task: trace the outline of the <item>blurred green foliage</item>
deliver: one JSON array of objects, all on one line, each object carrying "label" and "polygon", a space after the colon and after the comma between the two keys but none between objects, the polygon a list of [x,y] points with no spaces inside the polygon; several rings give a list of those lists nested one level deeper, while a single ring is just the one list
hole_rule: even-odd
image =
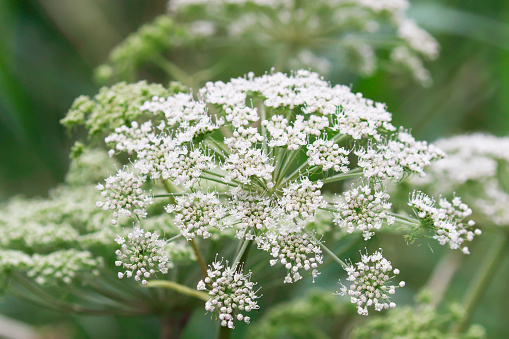
[{"label": "blurred green foliage", "polygon": [[[68,156],[72,142],[59,122],[78,95],[93,95],[99,90],[93,79],[93,69],[107,60],[109,52],[130,33],[165,11],[166,1],[116,0],[63,1],[49,0],[2,0],[0,7],[0,199],[5,199],[16,194],[33,195],[45,193],[64,179],[68,164]],[[410,13],[419,24],[439,40],[442,50],[438,60],[428,65],[434,81],[433,87],[423,88],[408,78],[379,72],[369,78],[342,78],[343,74],[330,74],[331,83],[351,83],[353,89],[376,101],[386,102],[394,117],[394,124],[411,128],[416,138],[431,140],[441,137],[471,131],[483,131],[499,135],[507,135],[509,131],[509,2],[502,0],[414,0]],[[59,318],[70,335],[81,338],[101,338],[154,337],[157,332],[157,320],[108,317],[95,318],[54,314],[8,298],[0,306],[1,313],[41,326]],[[485,326],[489,338],[505,338],[509,328],[506,318],[509,308],[504,299],[509,272],[509,261],[506,257],[485,298],[477,309],[473,320]],[[418,264],[408,259],[418,257],[430,250],[425,246],[395,251],[402,246],[389,237],[379,240],[389,244],[387,248],[396,255],[395,266],[408,267],[406,281],[418,288],[424,284],[436,260],[424,259]],[[460,299],[481,258],[474,256],[490,247],[489,237],[476,245],[453,281],[448,298]],[[226,79],[231,76],[240,76],[249,71],[238,64],[229,64],[217,78]],[[171,60],[185,64],[189,50],[179,55],[170,52]],[[158,81],[159,77],[150,72],[143,73],[149,81]],[[252,60],[253,70],[259,70],[260,61]],[[242,57],[249,58],[251,52],[247,49]],[[185,65],[185,69],[192,69],[192,65]]]}]

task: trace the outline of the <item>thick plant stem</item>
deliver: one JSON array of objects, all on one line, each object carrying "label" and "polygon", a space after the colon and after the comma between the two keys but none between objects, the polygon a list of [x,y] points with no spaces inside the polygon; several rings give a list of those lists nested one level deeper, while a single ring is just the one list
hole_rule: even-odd
[{"label": "thick plant stem", "polygon": [[208,294],[188,287],[172,281],[164,280],[152,280],[148,282],[147,287],[160,287],[172,290],[188,296],[194,297],[204,301],[210,300]]},{"label": "thick plant stem", "polygon": [[463,306],[465,310],[465,315],[463,319],[451,327],[451,333],[460,333],[465,330],[466,326],[468,325],[473,313],[475,306],[486,290],[490,283],[494,275],[498,271],[499,263],[503,260],[505,247],[508,242],[509,233],[501,236],[496,236],[491,245],[480,267],[480,270],[476,276],[475,280],[472,281],[467,291],[466,296],[463,302]]},{"label": "thick plant stem", "polygon": [[219,325],[219,327],[217,335],[217,339],[229,339],[231,334],[231,332],[232,330],[227,327],[226,327]]},{"label": "thick plant stem", "polygon": [[160,323],[160,333],[159,338],[162,339],[166,339],[174,337],[173,323],[169,318],[162,316],[159,321]]},{"label": "thick plant stem", "polygon": [[185,311],[181,312],[175,311],[177,312],[165,313],[161,314],[160,319],[159,317],[160,330],[159,339],[167,339],[180,338],[183,330],[185,327],[190,317],[190,311]]},{"label": "thick plant stem", "polygon": [[207,270],[207,266],[204,259],[202,254],[199,248],[198,247],[195,239],[192,239],[190,242],[194,252],[195,252],[198,262],[205,277],[208,275]]}]

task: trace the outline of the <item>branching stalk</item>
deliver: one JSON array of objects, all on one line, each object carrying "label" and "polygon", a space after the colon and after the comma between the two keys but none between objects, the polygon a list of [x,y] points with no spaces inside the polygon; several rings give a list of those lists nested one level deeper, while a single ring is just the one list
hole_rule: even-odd
[{"label": "branching stalk", "polygon": [[340,173],[327,178],[322,180],[323,184],[330,183],[340,181],[352,178],[362,177],[363,173],[361,168],[357,168],[352,170],[345,173]]},{"label": "branching stalk", "polygon": [[205,277],[208,275],[207,270],[207,266],[202,254],[196,243],[196,239],[192,239],[190,242],[194,252],[197,258],[197,260]]},{"label": "branching stalk", "polygon": [[172,281],[164,280],[152,280],[148,282],[147,287],[151,287],[155,288],[159,287],[169,289],[188,296],[192,297],[197,298],[204,301],[208,301],[209,297],[207,293],[193,289],[181,284]]},{"label": "branching stalk", "polygon": [[345,271],[348,266],[345,262],[340,259],[329,249],[321,242],[319,242],[322,249],[332,257]]},{"label": "branching stalk", "polygon": [[244,240],[244,241],[232,264],[232,267],[237,266],[237,265],[241,260],[241,259],[246,251],[246,250],[248,247],[252,242],[252,240]]}]

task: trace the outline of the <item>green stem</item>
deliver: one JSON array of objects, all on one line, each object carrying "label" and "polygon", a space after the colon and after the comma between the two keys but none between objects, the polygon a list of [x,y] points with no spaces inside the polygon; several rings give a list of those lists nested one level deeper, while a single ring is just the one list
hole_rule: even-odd
[{"label": "green stem", "polygon": [[169,193],[159,194],[153,195],[153,198],[162,198],[167,197],[184,196],[190,194],[189,192],[185,192],[181,193]]},{"label": "green stem", "polygon": [[480,267],[480,271],[476,274],[475,278],[471,283],[467,291],[466,296],[463,302],[463,306],[465,311],[465,315],[463,319],[452,326],[450,332],[453,333],[460,333],[465,330],[473,314],[474,308],[475,306],[490,284],[495,273],[499,271],[499,264],[505,258],[504,253],[505,247],[508,241],[509,234],[505,233],[504,235],[495,237]]},{"label": "green stem", "polygon": [[398,223],[409,226],[414,227],[418,227],[420,226],[420,222],[418,220],[393,213],[387,213],[391,216],[395,217],[395,222]]},{"label": "green stem", "polygon": [[231,182],[229,182],[222,180],[205,176],[203,174],[199,176],[201,177],[199,178],[206,180],[217,182],[222,184],[235,187],[239,186]]},{"label": "green stem", "polygon": [[226,159],[229,152],[224,144],[222,145],[211,137],[208,137],[205,141],[206,145],[216,154],[224,160],[225,159]]},{"label": "green stem", "polygon": [[283,179],[280,185],[282,188],[288,182],[292,180],[300,174],[301,170],[302,170],[308,166],[308,159],[302,163],[298,168],[287,177]]},{"label": "green stem", "polygon": [[173,242],[173,241],[178,239],[182,237],[182,234],[179,234],[167,240],[166,243],[170,243]]},{"label": "green stem", "polygon": [[229,339],[231,334],[232,330],[227,327],[226,327],[219,325],[218,333],[217,334],[217,338],[220,339]]},{"label": "green stem", "polygon": [[279,151],[276,166],[274,173],[275,173],[275,177],[274,178],[276,182],[279,182],[280,180],[281,173],[286,160],[289,152],[291,152],[286,149],[284,151],[281,147],[277,150]]},{"label": "green stem", "polygon": [[191,76],[170,61],[159,55],[151,60],[168,74],[172,78],[185,84],[185,85],[192,86]]},{"label": "green stem", "polygon": [[324,179],[322,181],[324,184],[329,183],[340,181],[352,178],[360,177],[364,175],[361,168],[357,168],[345,173],[340,173]]},{"label": "green stem", "polygon": [[340,259],[329,249],[321,242],[319,242],[322,249],[332,257],[343,269],[345,269],[349,266],[347,264]]},{"label": "green stem", "polygon": [[179,187],[175,185],[168,180],[163,180],[163,184],[165,189],[168,193],[177,193],[182,191]]},{"label": "green stem", "polygon": [[236,266],[241,260],[248,247],[252,242],[252,240],[244,240],[244,241],[232,264],[232,267]]},{"label": "green stem", "polygon": [[197,259],[198,262],[205,277],[208,275],[207,268],[207,266],[204,259],[202,254],[196,243],[196,240],[194,239],[193,238],[190,242],[194,252],[195,252]]},{"label": "green stem", "polygon": [[[292,180],[300,174],[302,170],[303,170],[309,165],[308,160],[310,159],[308,159],[305,161],[293,172],[281,182],[280,186],[283,187],[287,182]],[[329,178],[327,179],[337,178],[335,177],[341,178],[337,180],[343,180],[352,177],[356,177],[361,175],[349,176],[347,175],[356,173],[360,169],[355,169],[351,171],[347,173],[342,173]],[[349,137],[347,136],[349,135],[343,135],[338,133],[338,134],[331,139],[332,141],[336,143],[340,143]],[[325,183],[329,182],[338,181],[336,180],[333,180],[329,181],[322,181]],[[359,171],[362,172],[362,170]]]},{"label": "green stem", "polygon": [[208,301],[209,297],[207,293],[193,289],[175,282],[166,280],[150,280],[146,286],[155,288],[160,287],[172,290],[185,295],[197,298],[204,301]]},{"label": "green stem", "polygon": [[[336,213],[339,211],[336,209],[334,209],[326,207],[319,207],[319,209],[324,210],[330,212]],[[328,203],[331,205],[333,205],[330,202]]]},{"label": "green stem", "polygon": [[267,135],[267,130],[265,126],[263,125],[263,121],[267,120],[267,114],[265,106],[263,102],[264,101],[260,101],[259,109],[260,111],[260,124],[261,134],[263,138],[262,144],[262,148],[265,154],[268,154]]},{"label": "green stem", "polygon": [[[294,161],[297,156],[298,156],[299,152],[298,150],[292,150],[290,151],[286,151],[290,153],[290,154],[289,158],[285,160],[285,164],[284,164],[280,173],[279,172],[279,177],[277,182],[276,185],[278,187],[282,187],[284,186],[279,186],[279,182],[281,182],[284,177],[285,174],[291,165]],[[285,183],[287,182],[286,180]]]},{"label": "green stem", "polygon": [[210,175],[216,176],[222,178],[224,177],[224,174],[221,174],[213,172],[208,170],[205,170],[201,173],[204,173]]}]

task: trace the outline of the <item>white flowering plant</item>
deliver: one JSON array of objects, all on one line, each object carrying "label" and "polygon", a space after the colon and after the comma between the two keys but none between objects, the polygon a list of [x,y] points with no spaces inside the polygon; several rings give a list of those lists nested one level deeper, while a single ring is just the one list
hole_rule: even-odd
[{"label": "white flowering plant", "polygon": [[437,145],[447,153],[448,157],[437,162],[427,170],[428,175],[421,178],[412,178],[409,183],[436,195],[440,189],[442,194],[450,195],[451,192],[457,192],[474,209],[473,219],[477,220],[482,223],[483,227],[490,230],[502,230],[509,224],[509,215],[506,207],[509,202],[509,155],[507,151],[509,144],[509,137],[498,137],[486,134],[476,133],[468,135],[461,135],[437,140]]},{"label": "white flowering plant", "polygon": [[[87,140],[76,144],[71,153],[74,159],[65,182],[45,199],[15,198],[0,207],[0,270],[3,290],[55,309],[89,314],[160,315],[163,336],[177,336],[195,309],[208,313],[219,325],[219,335],[226,338],[235,327],[256,321],[258,311],[265,311],[264,291],[277,288],[282,299],[303,280],[319,281],[326,265],[337,263],[337,288],[323,300],[345,300],[361,316],[396,308],[397,290],[406,286],[398,270],[371,241],[381,232],[390,232],[411,242],[422,238],[468,255],[470,242],[481,233],[471,218],[473,212],[460,196],[436,190],[437,204],[417,180],[410,183],[417,188],[396,214],[390,184],[405,182],[409,176],[426,180],[426,168],[446,157],[440,148],[414,138],[409,130],[395,125],[385,105],[366,98],[343,85],[333,85],[311,68],[326,73],[336,64],[367,76],[385,65],[407,68],[420,83],[429,85],[430,77],[422,62],[438,57],[438,43],[405,15],[408,1],[253,1],[171,1],[168,14],[141,28],[113,51],[108,62],[96,71],[102,80],[133,79],[141,64],[152,62],[177,81],[165,86],[142,81],[134,83],[121,82],[100,89],[98,95],[78,97],[62,122],[67,128],[85,127]],[[261,64],[276,65],[269,73],[251,72],[228,81],[207,82],[217,70],[213,67],[191,77],[163,54],[168,50],[185,49],[197,45],[210,52],[219,44],[220,56],[230,63],[235,55],[224,51],[242,47],[242,43],[268,56]],[[350,244],[358,245],[359,254],[347,259]],[[203,66],[222,65],[217,54]],[[302,67],[308,68],[284,73],[279,71]]]},{"label": "white flowering plant", "polygon": [[[97,201],[88,205],[99,216],[92,231],[78,231],[72,246],[86,247],[84,239],[96,239],[88,243],[99,277],[111,274],[107,284],[120,284],[131,293],[144,295],[147,299],[139,304],[140,312],[156,312],[159,306],[142,287],[169,289],[177,294],[204,301],[205,311],[212,314],[224,330],[236,328],[237,323],[251,323],[253,311],[261,309],[263,286],[257,278],[261,267],[274,267],[284,275],[259,280],[289,287],[303,279],[317,280],[327,259],[337,262],[346,275],[339,283],[338,295],[347,295],[361,315],[396,307],[392,295],[406,283],[395,279],[400,273],[383,254],[383,249],[361,254],[359,262],[339,259],[343,254],[326,243],[346,243],[351,238],[369,239],[384,231],[436,239],[441,244],[468,253],[467,243],[478,233],[472,222],[463,221],[472,211],[457,199],[437,210],[422,193],[411,197],[409,211],[397,214],[392,211],[387,184],[404,180],[410,174],[424,176],[424,169],[445,155],[440,149],[423,141],[416,141],[406,129],[394,127],[385,105],[364,98],[342,85],[332,86],[319,75],[306,69],[290,73],[270,72],[258,77],[251,73],[227,82],[210,82],[195,93],[176,83],[167,88],[142,82],[131,84],[120,83],[110,88],[104,88],[94,97],[79,97],[63,122],[68,127],[84,125],[94,143],[104,143],[110,159],[99,160],[117,168],[94,185],[87,181],[88,188],[95,186]],[[74,150],[77,159],[90,157],[88,147],[79,142]],[[19,266],[16,275],[29,283],[34,274]],[[182,309],[181,297],[166,301],[166,309]],[[63,284],[74,284],[80,275],[72,274]],[[135,311],[117,300],[118,311]],[[15,239],[9,239],[4,247],[14,247]],[[76,171],[71,171],[69,185],[76,176]],[[88,280],[80,279],[86,289]]]},{"label": "white flowering plant", "polygon": [[[436,162],[425,170],[427,176],[419,177],[412,177],[405,183],[401,183],[393,193],[400,196],[411,190],[416,188],[434,195],[442,194],[436,207],[434,201],[423,193],[413,193],[409,203],[416,212],[438,222],[441,232],[437,232],[436,239],[452,248],[461,248],[464,239],[473,238],[475,234],[479,234],[482,230],[475,230],[473,234],[466,230],[456,229],[451,233],[451,225],[465,225],[465,222],[470,223],[477,222],[486,234],[484,244],[478,244],[476,256],[483,256],[482,260],[476,269],[476,273],[464,295],[462,305],[465,314],[451,328],[449,333],[458,333],[466,329],[469,321],[495,277],[504,269],[502,265],[508,244],[508,233],[509,217],[507,207],[509,203],[509,153],[509,137],[499,137],[483,133],[474,133],[438,139],[435,144],[446,152],[448,156]],[[450,280],[456,270],[460,269],[461,260],[456,260],[449,254],[442,259],[446,268]],[[452,217],[448,222],[444,216],[449,213]],[[472,261],[467,261],[464,266],[473,266]],[[463,220],[466,215],[473,220],[467,221]],[[462,248],[466,254],[470,250]],[[449,235],[445,239],[442,235]],[[442,282],[445,286],[450,284]]]}]

